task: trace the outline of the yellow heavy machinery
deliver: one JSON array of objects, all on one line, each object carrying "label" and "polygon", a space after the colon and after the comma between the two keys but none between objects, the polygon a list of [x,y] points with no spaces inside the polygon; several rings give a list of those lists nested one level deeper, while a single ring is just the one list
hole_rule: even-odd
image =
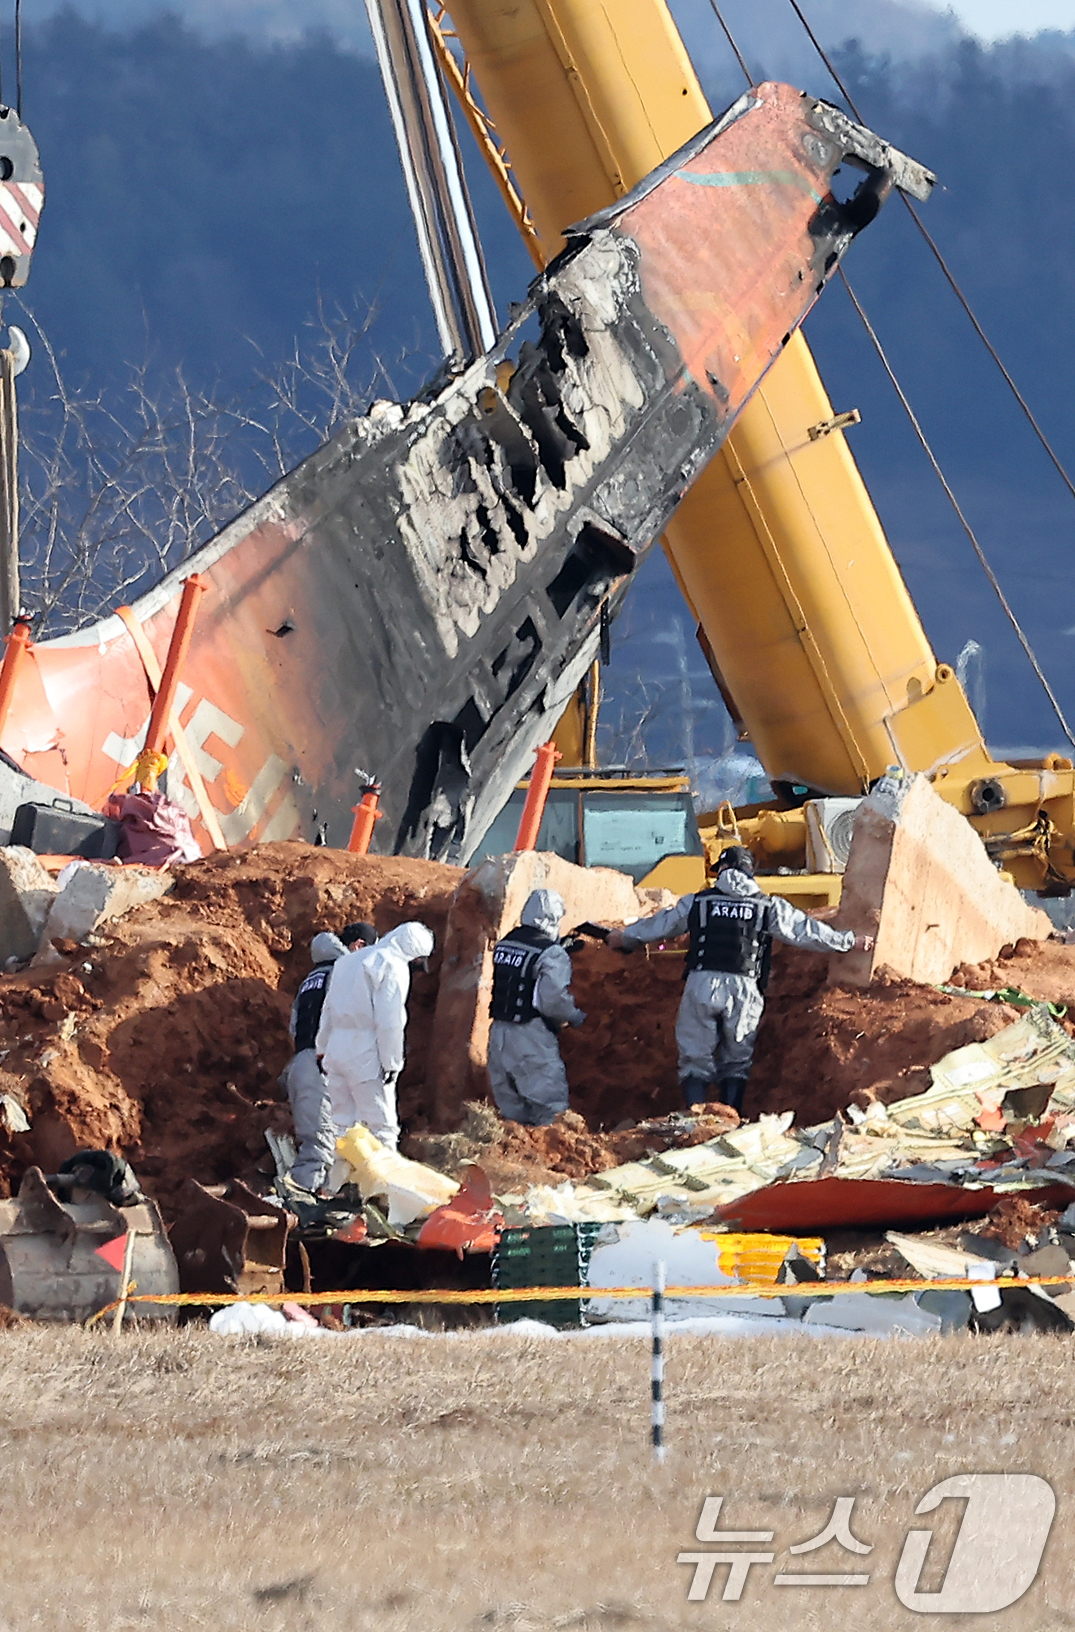
[{"label": "yellow heavy machinery", "polygon": [[[779,794],[773,805],[701,821],[710,851],[739,836],[753,847],[763,869],[803,870],[808,862],[807,816],[789,790],[804,787],[816,798],[857,799],[893,764],[928,775],[938,792],[973,822],[994,859],[1024,888],[1066,894],[1075,880],[1075,775],[1071,760],[1056,754],[1035,762],[994,761],[955,673],[933,653],[804,338],[796,332],[744,410],[728,440],[683,501],[663,540],[668,560],[698,626],[717,684]],[[665,0],[451,0],[431,7],[431,30],[440,61],[536,261],[541,265],[563,246],[562,229],[615,201],[711,119],[709,108]],[[831,900],[838,891],[838,872],[770,881],[805,902]],[[685,857],[649,880],[684,887],[699,879],[702,861]]]},{"label": "yellow heavy machinery", "polygon": [[[546,800],[537,845],[581,866],[606,866],[629,874],[639,883],[689,891],[705,873],[706,853],[692,798],[690,778],[681,771],[642,774],[599,766],[596,737],[601,691],[600,662],[596,662],[559,723],[555,738],[560,757]],[[520,783],[486,833],[472,860],[506,853],[515,845],[528,784]]]}]

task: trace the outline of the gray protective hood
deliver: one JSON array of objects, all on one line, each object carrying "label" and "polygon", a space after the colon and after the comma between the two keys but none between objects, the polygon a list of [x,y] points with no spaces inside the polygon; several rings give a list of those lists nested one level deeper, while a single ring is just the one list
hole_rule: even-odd
[{"label": "gray protective hood", "polygon": [[335,934],[327,932],[320,932],[313,938],[310,950],[313,964],[321,964],[334,962],[339,958],[348,954],[349,950]]},{"label": "gray protective hood", "polygon": [[545,889],[532,891],[522,910],[520,922],[523,926],[536,928],[542,933],[554,939],[558,938],[560,925],[565,913],[565,903],[558,893]]},{"label": "gray protective hood", "polygon": [[734,868],[729,867],[720,872],[715,880],[714,887],[719,892],[732,897],[747,897],[756,898],[764,893],[751,876]]},{"label": "gray protective hood", "polygon": [[430,956],[434,949],[435,939],[431,930],[425,925],[416,921],[409,921],[388,932],[376,942],[376,951],[389,951],[404,958],[409,962]]}]

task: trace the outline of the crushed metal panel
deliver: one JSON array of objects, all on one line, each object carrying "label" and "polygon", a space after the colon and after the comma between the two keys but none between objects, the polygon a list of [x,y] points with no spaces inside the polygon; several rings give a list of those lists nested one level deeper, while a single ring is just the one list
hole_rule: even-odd
[{"label": "crushed metal panel", "polygon": [[[612,209],[574,229],[497,346],[455,379],[437,381],[412,405],[376,404],[366,418],[348,425],[133,609],[159,650],[165,646],[181,577],[198,570],[209,582],[188,663],[214,735],[207,782],[229,839],[301,835],[341,846],[349,834],[359,766],[384,787],[374,849],[466,861],[597,654],[603,609],[615,608],[635,569],[814,300],[845,249],[901,176],[920,175],[910,162],[830,109],[786,86],[767,83],[752,91]],[[128,744],[141,722],[131,700],[145,695],[125,631],[108,623],[35,649],[48,696],[64,697],[62,728],[71,790],[94,799],[116,779],[106,744]],[[843,204],[833,198],[830,181],[847,154],[865,170],[859,193]],[[12,742],[28,735],[15,707]]]},{"label": "crushed metal panel", "polygon": [[885,1119],[901,1128],[922,1129],[931,1134],[958,1129],[970,1129],[985,1108],[998,1109],[1008,1094],[1041,1085],[1046,1092],[1051,1111],[1069,1110],[1075,1105],[1075,1043],[1051,1015],[1046,1004],[1037,1002],[1026,1014],[982,1043],[971,1043],[948,1053],[931,1067],[931,1087],[926,1092],[896,1101],[885,1107]]},{"label": "crushed metal panel", "polygon": [[[17,1198],[0,1201],[0,1304],[38,1321],[83,1322],[121,1296],[123,1276],[123,1243],[129,1231],[132,1237],[131,1273],[141,1295],[169,1296],[180,1290],[176,1264],[157,1205],[148,1198],[122,1208],[87,1190],[76,1190],[77,1199],[63,1202],[50,1190],[41,1169],[31,1166],[24,1173]],[[139,1304],[138,1319],[174,1321],[176,1309],[168,1304]],[[119,1242],[119,1259],[103,1256],[101,1249]]]}]

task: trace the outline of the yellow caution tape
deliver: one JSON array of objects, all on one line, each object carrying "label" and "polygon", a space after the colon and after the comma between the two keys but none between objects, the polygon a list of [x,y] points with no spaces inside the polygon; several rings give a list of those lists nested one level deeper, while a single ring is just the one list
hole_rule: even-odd
[{"label": "yellow caution tape", "polygon": [[[174,1306],[227,1306],[242,1303],[276,1305],[292,1302],[304,1308],[338,1304],[423,1304],[478,1305],[601,1299],[638,1300],[650,1297],[649,1287],[616,1287],[573,1286],[476,1289],[435,1289],[431,1290],[359,1289],[304,1293],[278,1293],[223,1294],[203,1293],[144,1294],[126,1299],[128,1306],[140,1303]],[[827,1297],[850,1293],[901,1294],[940,1290],[978,1290],[1038,1286],[1069,1286],[1075,1283],[1075,1274],[1047,1277],[998,1276],[990,1281],[961,1277],[835,1282],[808,1282],[780,1285],[767,1282],[730,1283],[717,1286],[674,1286],[665,1288],[665,1298],[738,1298]],[[117,1308],[122,1300],[117,1299],[89,1318],[85,1324],[89,1328]]]}]

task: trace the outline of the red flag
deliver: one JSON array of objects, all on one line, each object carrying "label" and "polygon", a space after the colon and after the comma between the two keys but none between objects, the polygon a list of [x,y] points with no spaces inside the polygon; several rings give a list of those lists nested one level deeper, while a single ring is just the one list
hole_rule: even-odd
[{"label": "red flag", "polygon": [[124,1266],[127,1237],[125,1233],[114,1238],[95,1250],[96,1254],[118,1272],[122,1272]]}]

